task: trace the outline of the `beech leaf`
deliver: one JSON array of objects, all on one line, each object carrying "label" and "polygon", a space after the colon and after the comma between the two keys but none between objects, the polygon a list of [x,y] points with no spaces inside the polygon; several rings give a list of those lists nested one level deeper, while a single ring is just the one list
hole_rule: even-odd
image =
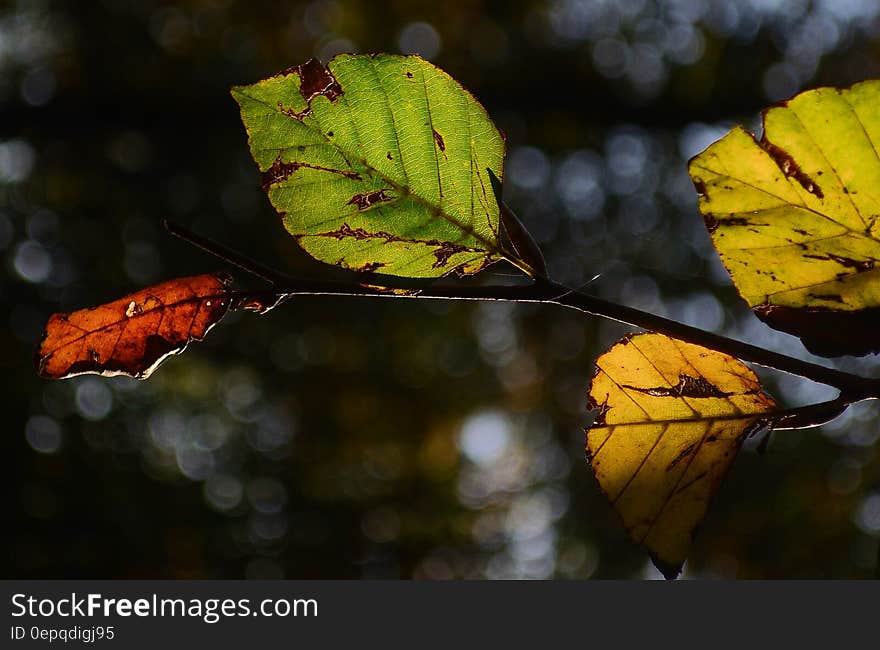
[{"label": "beech leaf", "polygon": [[677,577],[686,558],[695,529],[704,518],[710,503],[745,438],[771,425],[778,404],[763,391],[756,375],[742,362],[726,354],[651,332],[622,339],[599,358],[588,396],[588,407],[597,410],[595,422],[586,430],[586,451],[593,471],[602,490],[622,520],[632,539],[646,547],[659,570],[669,579]]},{"label": "beech leaf", "polygon": [[314,59],[254,84],[233,88],[249,138],[250,149],[261,173],[263,187],[291,235],[315,259],[358,271],[416,278],[475,273],[503,257],[533,275],[529,264],[504,247],[500,239],[499,208],[491,184],[491,175],[502,178],[504,139],[478,101],[447,74],[418,56],[378,55],[338,55],[326,67]]},{"label": "beech leaf", "polygon": [[848,89],[822,88],[808,91],[763,112],[763,134],[760,140],[740,126],[690,161],[689,170],[700,197],[700,208],[717,249],[738,290],[759,317],[773,327],[800,337],[809,350],[827,356],[880,352],[880,208],[880,81],[865,81]]},{"label": "beech leaf", "polygon": [[105,304],[68,313],[53,313],[46,326],[36,356],[37,371],[44,378],[59,379],[90,373],[107,376],[124,375],[145,380],[169,355],[181,353],[191,340],[202,340],[206,333],[226,314],[232,300],[229,287],[231,279],[225,272],[174,279],[152,286]]}]

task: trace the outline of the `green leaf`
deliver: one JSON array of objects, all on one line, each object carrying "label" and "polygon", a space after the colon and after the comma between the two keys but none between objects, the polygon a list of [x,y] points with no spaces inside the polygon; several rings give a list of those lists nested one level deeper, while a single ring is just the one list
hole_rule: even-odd
[{"label": "green leaf", "polygon": [[531,267],[500,243],[499,208],[489,175],[503,176],[504,139],[481,105],[449,75],[417,56],[380,55],[337,55],[326,68],[314,59],[252,85],[233,88],[232,94],[240,106],[252,154],[262,174],[262,186],[300,246],[318,260],[354,270],[415,278],[474,273],[504,257],[531,275]]},{"label": "green leaf", "polygon": [[760,318],[774,327],[799,336],[810,350],[828,356],[880,352],[880,195],[880,81],[866,81],[847,89],[823,88],[807,91],[764,112],[764,133],[760,140],[739,126],[690,162],[689,170],[700,197],[700,207],[714,244],[740,293]]}]

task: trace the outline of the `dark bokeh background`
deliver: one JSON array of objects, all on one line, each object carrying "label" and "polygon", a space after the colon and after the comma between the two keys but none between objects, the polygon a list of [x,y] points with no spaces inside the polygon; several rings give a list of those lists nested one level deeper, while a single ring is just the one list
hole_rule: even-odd
[{"label": "dark bokeh background", "polygon": [[[53,384],[36,378],[30,359],[48,314],[102,302],[161,279],[222,268],[222,264],[161,231],[158,220],[166,215],[290,272],[321,269],[296,250],[262,193],[228,86],[257,80],[316,54],[325,61],[338,51],[418,51],[474,91],[509,137],[506,198],[540,241],[556,278],[610,298],[808,358],[796,339],[767,331],[738,300],[708,241],[684,163],[738,120],[756,128],[759,108],[804,88],[880,76],[880,5],[872,0],[520,0],[512,2],[300,2],[201,0],[188,2],[33,0],[0,4],[0,322],[6,527],[4,577],[530,577],[657,577],[645,554],[630,542],[600,494],[584,459],[585,393],[595,357],[628,329],[550,307],[303,297],[264,317],[229,317],[204,343],[169,361],[147,383],[87,376]],[[877,575],[880,528],[880,470],[877,410],[868,403],[821,430],[777,434],[764,457],[745,449],[700,532],[684,575],[711,577],[864,577]],[[792,406],[830,394],[822,387],[764,372],[773,393]],[[837,362],[864,374],[880,374],[876,358]]]}]

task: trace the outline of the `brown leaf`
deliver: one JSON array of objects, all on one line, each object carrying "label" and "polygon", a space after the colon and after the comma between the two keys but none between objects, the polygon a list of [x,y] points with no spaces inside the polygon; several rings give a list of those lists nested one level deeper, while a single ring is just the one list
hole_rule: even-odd
[{"label": "brown leaf", "polygon": [[141,379],[146,379],[168,355],[181,353],[191,339],[200,340],[227,312],[231,301],[229,285],[232,279],[224,272],[174,279],[146,288],[114,301],[96,307],[52,315],[46,325],[36,357],[38,373],[45,378],[60,379],[88,373],[101,374],[107,376],[126,375]]}]

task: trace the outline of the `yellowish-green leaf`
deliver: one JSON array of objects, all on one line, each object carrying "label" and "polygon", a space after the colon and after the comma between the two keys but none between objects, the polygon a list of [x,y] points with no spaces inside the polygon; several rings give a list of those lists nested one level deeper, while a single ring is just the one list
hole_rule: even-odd
[{"label": "yellowish-green leaf", "polygon": [[775,328],[800,336],[807,348],[824,355],[859,354],[880,350],[880,227],[880,81],[866,81],[847,89],[823,88],[807,91],[764,112],[764,132],[760,141],[740,126],[690,161],[689,170],[700,196],[700,207],[714,244],[740,293],[759,317]]},{"label": "yellowish-green leaf", "polygon": [[449,75],[417,56],[380,55],[339,55],[325,67],[314,59],[252,85],[232,89],[249,136],[249,146],[262,174],[263,185],[274,207],[282,214],[286,228],[309,254],[321,261],[364,272],[419,278],[473,273],[504,257],[531,274],[530,266],[504,247],[500,239],[499,205],[490,180],[503,177],[504,139],[482,106]]},{"label": "yellowish-green leaf", "polygon": [[622,339],[598,359],[596,372],[589,393],[589,407],[598,411],[594,424],[586,432],[586,452],[599,485],[621,518],[631,537],[648,549],[655,564],[668,579],[677,576],[687,555],[695,529],[703,519],[712,498],[731,465],[744,438],[768,425],[768,415],[777,408],[775,401],[761,390],[760,382],[750,368],[728,355],[651,332]]}]

